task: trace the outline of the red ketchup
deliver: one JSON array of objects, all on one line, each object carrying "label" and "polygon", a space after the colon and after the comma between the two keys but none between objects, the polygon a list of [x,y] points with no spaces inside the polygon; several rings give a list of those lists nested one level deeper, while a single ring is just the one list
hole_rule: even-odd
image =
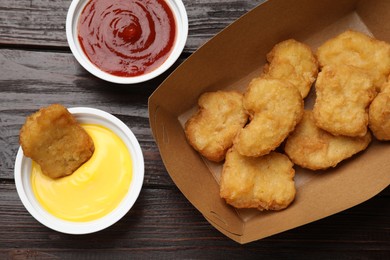
[{"label": "red ketchup", "polygon": [[164,0],[90,0],[83,10],[79,19],[78,26],[78,35],[79,41],[84,52],[92,63],[107,73],[118,76],[129,77],[145,74],[154,70],[162,64],[167,59],[174,45],[176,33],[176,25],[172,10]]}]

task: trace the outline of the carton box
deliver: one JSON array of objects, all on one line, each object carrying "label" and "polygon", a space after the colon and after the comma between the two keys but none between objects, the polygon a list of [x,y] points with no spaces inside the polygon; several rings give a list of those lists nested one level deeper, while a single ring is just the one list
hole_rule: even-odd
[{"label": "carton box", "polygon": [[[213,38],[193,54],[166,79],[149,98],[149,108],[150,124],[164,163],[172,179],[185,196],[204,216],[217,229],[230,238],[240,243],[246,243],[272,235],[331,215],[363,202],[377,194],[390,184],[390,161],[388,157],[390,150],[390,144],[374,140],[366,150],[343,162],[335,168],[323,171],[311,171],[296,167],[295,179],[297,190],[295,201],[285,210],[274,212],[261,212],[253,209],[238,210],[228,205],[219,196],[219,181],[222,164],[212,163],[204,159],[187,144],[183,129],[184,122],[196,111],[198,98],[203,92],[224,89],[236,89],[243,92],[251,79],[259,74],[266,61],[265,56],[276,43],[291,38],[306,43],[315,51],[318,46],[328,39],[348,29],[353,29],[370,34],[381,40],[390,42],[390,25],[387,21],[390,16],[390,1],[382,0],[324,0],[320,1],[304,0],[271,0],[258,6],[239,19]],[[305,106],[310,107],[315,99],[314,90],[305,100]]]}]

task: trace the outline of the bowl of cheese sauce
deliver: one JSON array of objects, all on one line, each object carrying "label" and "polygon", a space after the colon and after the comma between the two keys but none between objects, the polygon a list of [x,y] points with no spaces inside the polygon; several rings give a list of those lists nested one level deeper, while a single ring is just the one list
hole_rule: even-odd
[{"label": "bowl of cheese sauce", "polygon": [[188,34],[188,18],[184,5],[181,0],[114,0],[110,1],[102,0],[73,0],[68,11],[66,23],[66,33],[69,46],[75,58],[87,71],[100,78],[114,83],[131,84],[142,82],[156,77],[173,65],[180,55],[185,45]]},{"label": "bowl of cheese sauce", "polygon": [[44,225],[59,232],[71,234],[84,234],[96,232],[106,228],[117,222],[131,209],[138,197],[142,187],[144,176],[144,161],[140,145],[132,132],[124,123],[114,116],[101,110],[90,108],[79,107],[68,109],[91,137],[94,143],[95,151],[91,158],[70,175],[62,178],[53,179],[43,174],[38,164],[23,155],[23,150],[19,148],[15,164],[15,184],[21,201],[32,216]]}]

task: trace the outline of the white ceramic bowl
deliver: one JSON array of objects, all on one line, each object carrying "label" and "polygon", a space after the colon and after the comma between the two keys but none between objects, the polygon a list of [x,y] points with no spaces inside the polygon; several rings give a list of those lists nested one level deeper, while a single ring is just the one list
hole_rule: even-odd
[{"label": "white ceramic bowl", "polygon": [[87,222],[73,222],[60,219],[50,214],[40,205],[33,192],[31,184],[31,168],[32,162],[30,158],[25,157],[21,148],[19,148],[16,158],[14,171],[16,188],[19,196],[24,206],[35,219],[44,225],[52,229],[63,233],[72,234],[86,234],[96,232],[106,228],[115,223],[120,219],[131,209],[139,195],[143,184],[144,176],[144,158],[139,144],[136,138],[132,132],[124,123],[114,116],[101,110],[90,108],[78,107],[68,109],[76,118],[81,123],[88,123],[101,125],[111,130],[122,139],[131,154],[133,165],[133,177],[128,192],[117,207],[113,211],[99,219]]},{"label": "white ceramic bowl", "polygon": [[150,72],[139,76],[129,77],[122,77],[113,75],[101,70],[90,61],[83,51],[78,38],[78,31],[77,29],[78,19],[82,11],[89,0],[73,0],[68,11],[66,21],[66,35],[69,46],[73,54],[79,63],[88,71],[95,76],[107,81],[122,84],[134,84],[146,81],[155,78],[170,68],[179,57],[185,45],[188,34],[188,19],[185,7],[181,0],[165,0],[173,12],[176,22],[176,39],[172,50],[168,58],[161,66]]}]

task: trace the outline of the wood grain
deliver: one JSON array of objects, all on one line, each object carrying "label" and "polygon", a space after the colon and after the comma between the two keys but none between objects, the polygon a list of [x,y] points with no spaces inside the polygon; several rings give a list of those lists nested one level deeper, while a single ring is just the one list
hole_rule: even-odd
[{"label": "wood grain", "polygon": [[103,231],[93,234],[76,236],[59,233],[48,229],[33,219],[23,207],[15,191],[14,185],[2,182],[0,186],[0,225],[2,229],[0,237],[0,257],[23,258],[29,257],[44,258],[59,258],[86,257],[102,259],[107,258],[125,258],[133,255],[142,258],[152,258],[158,256],[162,258],[220,258],[222,253],[227,258],[240,257],[272,257],[291,259],[294,255],[299,256],[298,252],[303,252],[308,259],[315,256],[324,259],[335,257],[340,258],[346,257],[350,259],[368,259],[372,257],[383,257],[390,252],[389,232],[388,228],[390,224],[390,210],[388,204],[390,189],[385,190],[377,197],[344,212],[292,230],[278,234],[268,238],[245,245],[240,245],[230,240],[214,229],[175,187],[168,189],[143,189],[138,200],[131,211],[117,223]]},{"label": "wood grain", "polygon": [[[0,44],[25,46],[40,48],[54,47],[67,48],[68,46],[66,39],[65,29],[65,25],[67,10],[71,2],[70,0],[61,1],[39,0],[22,0],[18,1],[10,0],[1,0],[0,7]],[[207,41],[207,40],[251,9],[265,0],[226,0],[222,1],[218,0],[199,0],[195,1],[189,0],[184,0],[189,22],[189,36],[184,52],[192,52]]]}]

